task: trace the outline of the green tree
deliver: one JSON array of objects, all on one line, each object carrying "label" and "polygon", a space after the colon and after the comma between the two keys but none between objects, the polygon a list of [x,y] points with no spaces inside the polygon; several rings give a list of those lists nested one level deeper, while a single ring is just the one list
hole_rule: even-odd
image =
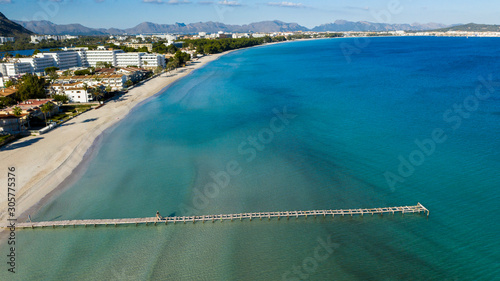
[{"label": "green tree", "polygon": [[33,55],[35,55],[41,52],[40,50],[36,49],[35,49],[33,53]]},{"label": "green tree", "polygon": [[69,100],[68,96],[67,96],[63,94],[56,94],[51,97],[56,101],[63,103],[65,103],[69,102]]},{"label": "green tree", "polygon": [[21,118],[19,118],[22,114],[22,109],[20,107],[16,106],[13,108],[13,112],[14,114],[17,118],[18,130],[21,131],[21,126],[19,120]]},{"label": "green tree", "polygon": [[45,72],[49,77],[50,81],[53,82],[59,78],[59,76],[56,71],[60,69],[57,67],[47,67],[46,69],[45,67]]},{"label": "green tree", "polygon": [[112,64],[108,62],[99,61],[97,62],[96,63],[96,68],[111,68],[112,66]]},{"label": "green tree", "polygon": [[46,98],[45,87],[46,82],[44,78],[39,78],[38,76],[31,74],[25,74],[22,78],[18,84],[18,91],[17,95],[20,100],[34,99],[37,98]]},{"label": "green tree", "polygon": [[53,67],[48,67],[44,69],[46,74],[53,72],[55,72],[60,69],[57,67],[51,66]]},{"label": "green tree", "polygon": [[8,88],[16,84],[11,80],[9,80],[5,82],[4,85],[7,89]]},{"label": "green tree", "polygon": [[47,113],[53,112],[52,111],[54,107],[54,104],[50,102],[48,102],[43,105],[42,105],[40,109],[44,115],[46,126],[48,126],[47,119]]},{"label": "green tree", "polygon": [[92,87],[91,93],[94,99],[95,100],[99,101],[104,94],[101,88],[99,87],[94,87],[93,89]]},{"label": "green tree", "polygon": [[109,85],[107,85],[105,89],[106,92],[108,93],[112,92],[112,87]]},{"label": "green tree", "polygon": [[131,80],[127,80],[125,83],[125,86],[129,87],[133,85],[133,82]]},{"label": "green tree", "polygon": [[90,69],[86,69],[84,70],[78,70],[74,71],[74,75],[78,76],[89,75],[91,74],[91,70]]}]

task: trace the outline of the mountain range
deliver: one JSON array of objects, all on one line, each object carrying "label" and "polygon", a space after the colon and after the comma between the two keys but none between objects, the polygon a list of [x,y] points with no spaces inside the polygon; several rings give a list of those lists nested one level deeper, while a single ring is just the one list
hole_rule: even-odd
[{"label": "mountain range", "polygon": [[417,31],[424,30],[429,30],[448,27],[447,25],[436,23],[418,24],[420,23],[408,24],[399,24],[377,23],[370,22],[364,21],[353,22],[344,20],[338,20],[333,23],[323,24],[312,28],[312,31],[319,31],[317,32],[328,31],[342,32],[347,31],[377,31],[400,30],[413,30]]},{"label": "mountain range", "polygon": [[325,24],[310,29],[295,23],[289,23],[276,20],[272,21],[264,21],[242,25],[231,25],[218,22],[202,22],[186,24],[182,23],[168,24],[160,24],[148,22],[144,22],[134,27],[125,29],[110,28],[110,29],[86,27],[80,24],[55,24],[49,21],[15,21],[23,27],[37,34],[64,35],[107,35],[165,33],[190,34],[201,32],[205,32],[212,33],[220,31],[227,32],[264,32],[262,33],[277,32],[308,31],[375,31],[398,30],[425,30],[449,27],[447,25],[434,23],[422,24],[390,24],[366,22],[367,21],[354,22],[342,20],[338,20],[333,23]]},{"label": "mountain range", "polygon": [[435,30],[436,31],[444,32],[451,31],[460,31],[481,32],[500,32],[500,25],[492,25],[480,24],[470,23],[468,24],[448,27]]},{"label": "mountain range", "polygon": [[0,36],[5,37],[17,37],[15,38],[24,37],[33,34],[33,32],[14,22],[10,20],[6,17],[0,12]]}]

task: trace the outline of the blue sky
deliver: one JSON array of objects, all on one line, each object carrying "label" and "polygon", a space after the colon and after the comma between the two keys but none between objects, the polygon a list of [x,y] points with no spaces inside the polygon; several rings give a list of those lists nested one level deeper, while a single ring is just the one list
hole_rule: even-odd
[{"label": "blue sky", "polygon": [[448,24],[476,22],[477,23],[500,24],[500,1],[484,0],[471,1],[467,0],[290,0],[284,1],[272,0],[129,0],[0,0],[0,11],[10,19],[23,20],[48,20],[58,24],[79,23],[89,27],[120,28],[133,27],[142,22],[146,21],[169,24],[177,22],[189,23],[196,22],[215,21],[230,24],[242,24],[265,20],[281,20],[287,22],[295,22],[307,27],[311,27],[341,19],[356,21],[363,20],[374,22],[405,23],[421,22],[419,23],[435,22]]}]

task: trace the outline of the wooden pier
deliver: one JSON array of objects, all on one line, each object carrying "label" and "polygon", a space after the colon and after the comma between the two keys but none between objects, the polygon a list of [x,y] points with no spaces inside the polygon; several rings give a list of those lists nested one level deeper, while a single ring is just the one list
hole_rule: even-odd
[{"label": "wooden pier", "polygon": [[414,206],[386,207],[380,208],[358,209],[322,210],[296,211],[274,212],[262,212],[229,214],[193,216],[161,217],[161,216],[141,218],[105,219],[73,220],[51,221],[16,223],[16,228],[42,228],[47,227],[51,228],[60,227],[71,227],[82,226],[86,227],[109,226],[115,226],[129,224],[134,224],[136,225],[143,224],[147,225],[152,224],[156,225],[160,223],[168,225],[169,224],[183,223],[208,222],[241,220],[247,220],[251,221],[254,219],[262,220],[263,219],[272,220],[270,218],[285,219],[305,217],[305,219],[313,217],[314,218],[319,217],[323,218],[339,216],[344,216],[384,214],[407,213],[423,213],[429,216],[429,210],[419,203]]}]

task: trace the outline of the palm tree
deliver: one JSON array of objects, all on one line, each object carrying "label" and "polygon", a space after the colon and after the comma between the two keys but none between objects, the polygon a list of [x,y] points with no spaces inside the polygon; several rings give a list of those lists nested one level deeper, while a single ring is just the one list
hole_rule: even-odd
[{"label": "palm tree", "polygon": [[53,110],[54,106],[55,105],[50,102],[48,102],[41,106],[41,110],[44,115],[46,126],[48,126],[47,119],[47,113],[51,112]]},{"label": "palm tree", "polygon": [[21,126],[19,120],[21,118],[19,118],[22,114],[22,110],[19,106],[16,106],[13,108],[13,112],[14,114],[17,118],[17,120],[19,131],[21,131]]},{"label": "palm tree", "polygon": [[91,92],[92,96],[96,99],[94,100],[99,100],[102,95],[103,97],[103,93],[100,87],[95,87],[93,88],[92,88]]}]

